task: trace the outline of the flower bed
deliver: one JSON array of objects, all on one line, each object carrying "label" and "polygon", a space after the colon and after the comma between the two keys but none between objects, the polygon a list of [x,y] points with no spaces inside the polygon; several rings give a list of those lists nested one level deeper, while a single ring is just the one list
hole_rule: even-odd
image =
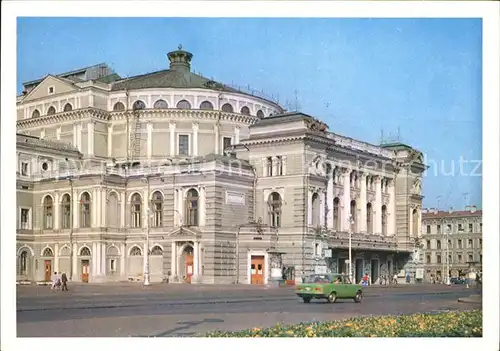
[{"label": "flower bed", "polygon": [[460,312],[446,312],[435,314],[419,314],[404,316],[362,317],[339,321],[304,323],[293,325],[279,325],[269,328],[261,329],[257,328],[235,332],[227,332],[217,331],[206,334],[205,337],[482,337],[482,310],[477,310]]}]

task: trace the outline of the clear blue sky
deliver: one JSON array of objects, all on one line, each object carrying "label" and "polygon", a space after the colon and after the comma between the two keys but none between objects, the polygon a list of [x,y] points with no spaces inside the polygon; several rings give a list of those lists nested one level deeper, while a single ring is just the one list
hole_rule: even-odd
[{"label": "clear blue sky", "polygon": [[[298,101],[301,111],[326,121],[333,132],[379,144],[382,128],[385,134],[401,132],[401,141],[411,145],[425,153],[431,167],[424,179],[424,207],[436,206],[441,195],[440,207],[463,208],[465,201],[463,193],[468,193],[468,202],[481,206],[482,166],[473,173],[475,165],[471,160],[482,160],[482,24],[480,19],[247,19],[83,18],[20,18],[18,22],[18,92],[22,90],[22,82],[106,61],[121,76],[135,75],[168,68],[166,53],[177,48],[178,44],[194,54],[192,68],[206,76],[230,84],[247,85],[278,97],[281,103]],[[468,161],[460,172],[460,158]]]}]

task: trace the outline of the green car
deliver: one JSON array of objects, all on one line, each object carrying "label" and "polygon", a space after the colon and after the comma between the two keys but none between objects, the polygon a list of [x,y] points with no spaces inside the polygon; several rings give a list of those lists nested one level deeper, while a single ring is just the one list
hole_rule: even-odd
[{"label": "green car", "polygon": [[352,284],[348,276],[340,274],[313,274],[304,278],[304,283],[303,283],[296,286],[296,294],[303,299],[304,303],[308,303],[313,299],[326,299],[329,303],[333,303],[338,299],[352,299],[357,303],[361,302],[362,298],[362,285]]}]

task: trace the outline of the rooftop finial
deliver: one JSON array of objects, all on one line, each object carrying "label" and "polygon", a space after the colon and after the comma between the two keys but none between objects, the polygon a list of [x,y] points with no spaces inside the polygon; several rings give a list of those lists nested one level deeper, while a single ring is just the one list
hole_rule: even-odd
[{"label": "rooftop finial", "polygon": [[182,44],[179,44],[178,46],[178,50],[182,50]]}]

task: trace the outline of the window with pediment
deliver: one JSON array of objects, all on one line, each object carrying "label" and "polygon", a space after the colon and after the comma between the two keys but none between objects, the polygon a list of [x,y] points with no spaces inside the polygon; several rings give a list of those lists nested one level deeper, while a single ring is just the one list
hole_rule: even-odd
[{"label": "window with pediment", "polygon": [[387,221],[388,218],[387,213],[387,206],[383,204],[381,213],[382,219],[382,235],[387,235],[388,224]]},{"label": "window with pediment", "polygon": [[199,226],[199,192],[195,189],[191,189],[187,192],[186,201],[186,226]]},{"label": "window with pediment", "polygon": [[152,226],[155,227],[161,227],[162,225],[163,209],[163,196],[161,192],[157,191],[153,194],[152,200],[153,220]]},{"label": "window with pediment", "polygon": [[44,229],[53,229],[53,201],[52,197],[47,195],[44,199],[43,203],[44,213],[44,221],[43,225]]},{"label": "window with pediment", "polygon": [[312,222],[312,226],[315,228],[319,226],[321,226],[320,213],[320,197],[318,193],[314,193],[312,196],[311,202]]},{"label": "window with pediment", "polygon": [[280,194],[276,192],[274,192],[269,195],[268,201],[269,215],[270,220],[269,224],[274,227],[281,227],[282,202],[282,200]]},{"label": "window with pediment", "polygon": [[132,195],[131,202],[131,227],[134,228],[138,228],[142,227],[142,199],[140,195],[141,194],[136,193]]},{"label": "window with pediment", "polygon": [[69,229],[71,226],[71,198],[69,194],[64,194],[61,203],[62,214],[61,223],[61,228],[64,229]]},{"label": "window with pediment", "polygon": [[367,233],[372,234],[373,232],[373,210],[371,202],[366,205],[367,227]]},{"label": "window with pediment", "polygon": [[340,200],[337,196],[333,201],[333,226],[334,230],[338,231],[342,230],[340,228]]},{"label": "window with pediment", "polygon": [[353,233],[356,232],[357,228],[357,215],[356,206],[357,208],[356,201],[354,200],[352,200],[350,204],[351,225],[351,230]]},{"label": "window with pediment", "polygon": [[91,203],[90,196],[88,192],[84,192],[81,196],[80,201],[80,224],[81,228],[90,228],[91,224],[91,214],[90,207]]}]

